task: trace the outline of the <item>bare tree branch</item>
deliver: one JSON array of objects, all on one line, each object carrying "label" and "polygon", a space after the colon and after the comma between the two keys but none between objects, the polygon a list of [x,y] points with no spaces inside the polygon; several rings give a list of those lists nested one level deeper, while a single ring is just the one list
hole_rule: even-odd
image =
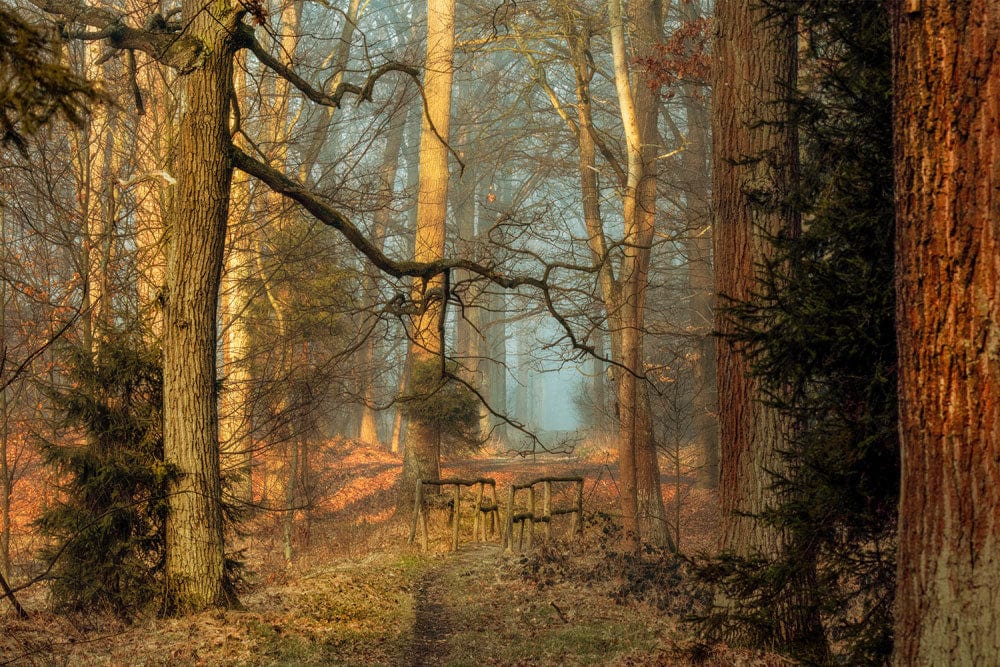
[{"label": "bare tree branch", "polygon": [[92,6],[76,0],[29,0],[33,5],[44,12],[60,17],[63,21],[90,27],[97,31],[67,31],[67,35],[78,39],[89,40],[106,40],[112,48],[143,51],[158,61],[174,68],[183,73],[196,68],[203,58],[203,46],[200,41],[175,29],[159,30],[147,30],[126,25],[124,16],[107,8]]}]

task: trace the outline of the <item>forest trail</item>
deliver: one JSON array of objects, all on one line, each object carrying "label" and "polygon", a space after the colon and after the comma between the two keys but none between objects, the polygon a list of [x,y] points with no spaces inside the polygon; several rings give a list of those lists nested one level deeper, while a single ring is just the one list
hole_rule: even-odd
[{"label": "forest trail", "polygon": [[496,556],[501,552],[496,544],[481,543],[465,546],[430,569],[420,578],[415,591],[414,602],[414,627],[411,647],[412,667],[422,667],[445,664],[449,655],[449,640],[458,629],[456,616],[451,606],[451,592],[457,583],[460,587],[480,587],[487,569],[491,571],[495,569]]}]

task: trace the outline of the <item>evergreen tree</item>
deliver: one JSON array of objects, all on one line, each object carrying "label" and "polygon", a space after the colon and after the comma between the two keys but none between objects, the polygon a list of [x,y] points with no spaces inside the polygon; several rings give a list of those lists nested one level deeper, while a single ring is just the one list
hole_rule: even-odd
[{"label": "evergreen tree", "polygon": [[[772,239],[776,253],[761,269],[764,279],[753,299],[733,306],[730,314],[739,325],[734,337],[751,353],[753,374],[763,382],[771,403],[788,417],[791,428],[781,470],[770,473],[778,501],[759,518],[784,530],[788,544],[777,558],[718,560],[703,573],[740,602],[738,612],[709,617],[710,624],[730,632],[754,626],[759,636],[768,636],[776,602],[817,606],[831,641],[849,664],[884,664],[891,656],[895,557],[894,538],[899,479],[893,277],[894,267],[890,38],[887,14],[881,2],[846,3],[839,0],[769,0],[773,12],[797,18],[807,44],[797,90],[791,91],[802,156],[798,192],[780,205],[794,207],[803,217],[802,233]],[[804,646],[782,647],[806,663],[830,659]]]},{"label": "evergreen tree", "polygon": [[106,102],[106,98],[94,84],[73,73],[60,57],[58,40],[50,32],[26,20],[6,6],[0,6],[0,106],[0,144],[12,143],[23,152],[25,148],[25,136],[33,134],[50,122],[53,117],[60,116],[75,124],[80,125],[91,104]]},{"label": "evergreen tree", "polygon": [[400,408],[408,418],[433,429],[437,432],[439,453],[456,454],[476,450],[481,444],[478,431],[480,402],[472,391],[457,379],[457,362],[446,363],[446,373],[442,375],[441,361],[423,360],[416,362],[412,370],[408,391],[400,397]]},{"label": "evergreen tree", "polygon": [[176,472],[164,463],[162,425],[162,378],[158,351],[123,337],[112,336],[100,344],[95,355],[75,349],[69,362],[71,388],[52,391],[54,403],[61,410],[66,443],[42,443],[45,461],[56,469],[64,479],[60,501],[42,515],[37,524],[54,542],[43,558],[52,562],[52,593],[58,610],[89,610],[100,607],[124,616],[148,606],[162,596],[167,485]]}]

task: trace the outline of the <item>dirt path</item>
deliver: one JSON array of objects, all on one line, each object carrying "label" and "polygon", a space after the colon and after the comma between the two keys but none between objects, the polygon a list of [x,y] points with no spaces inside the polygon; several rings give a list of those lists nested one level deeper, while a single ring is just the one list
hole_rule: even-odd
[{"label": "dirt path", "polygon": [[417,667],[431,666],[444,664],[449,656],[449,639],[458,630],[454,610],[449,607],[448,601],[453,598],[457,577],[459,585],[479,586],[484,568],[491,568],[500,547],[494,544],[475,544],[463,546],[457,553],[451,554],[422,576],[417,585],[415,599],[415,617],[410,666]]}]

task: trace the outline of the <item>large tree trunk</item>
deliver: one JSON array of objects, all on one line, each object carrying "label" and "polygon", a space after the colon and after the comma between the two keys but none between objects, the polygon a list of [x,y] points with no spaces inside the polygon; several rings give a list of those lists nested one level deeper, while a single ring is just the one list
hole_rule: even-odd
[{"label": "large tree trunk", "polygon": [[[453,72],[455,0],[427,0],[427,48],[424,84],[426,107],[422,125],[414,260],[424,262],[442,258],[444,252],[449,174],[447,141],[449,132]],[[420,312],[414,316],[409,350],[410,378],[420,375],[417,369],[440,363],[443,350],[442,328],[444,311],[445,279],[442,275],[426,282],[419,280],[414,281],[413,298],[420,306]],[[407,427],[399,507],[405,510],[412,507],[416,481],[423,478],[439,478],[440,437],[439,429],[411,418]]]},{"label": "large tree trunk", "polygon": [[720,499],[723,511],[722,549],[744,557],[754,554],[776,555],[782,543],[780,534],[753,517],[773,503],[769,470],[780,469],[779,451],[785,447],[785,429],[778,411],[764,403],[760,383],[751,376],[748,357],[728,337],[734,333],[734,323],[725,311],[731,300],[742,302],[749,300],[756,285],[759,264],[771,254],[769,238],[795,228],[795,216],[779,212],[776,200],[766,206],[754,201],[753,197],[780,196],[789,186],[796,153],[795,135],[786,124],[770,122],[788,117],[785,100],[796,69],[796,45],[794,29],[765,20],[765,10],[752,0],[719,0],[716,4],[716,61],[714,73],[713,170],[715,214],[714,245],[717,303],[715,324],[720,335],[717,349],[720,427]]},{"label": "large tree trunk", "polygon": [[171,240],[168,253],[167,288],[164,328],[164,421],[165,458],[180,474],[169,495],[166,573],[172,604],[176,610],[193,610],[226,603],[216,393],[216,313],[227,218],[232,167],[229,148],[228,111],[236,17],[225,2],[206,7],[198,3],[185,2],[181,18],[191,34],[205,44],[204,61],[183,78],[183,110],[180,120],[175,171],[178,183],[171,213]]},{"label": "large tree trunk", "polygon": [[1000,655],[1000,484],[1000,227],[1000,5],[991,0],[895,2],[893,17],[895,147],[897,207],[896,260],[897,319],[900,379],[899,410],[902,457],[895,657],[896,665],[994,665]]},{"label": "large tree trunk", "polygon": [[[722,513],[721,550],[742,557],[781,558],[788,536],[759,518],[763,512],[777,504],[772,473],[780,473],[784,465],[780,452],[786,449],[790,425],[777,409],[767,404],[760,381],[752,376],[747,350],[732,341],[736,323],[726,309],[732,302],[749,302],[756,288],[760,266],[773,253],[772,237],[798,233],[798,214],[783,202],[795,186],[797,163],[797,134],[789,120],[789,93],[797,78],[797,35],[794,20],[768,18],[768,10],[754,0],[719,0],[716,5],[713,136],[714,153],[713,170],[715,217],[714,239],[717,303],[719,412],[720,416],[720,472],[719,491]],[[775,602],[778,636],[769,638],[779,649],[796,644],[823,660],[828,651],[809,582],[813,581],[815,563],[800,563],[802,578]],[[740,602],[720,599],[724,606]],[[743,637],[732,637],[732,643],[742,643]]]}]

